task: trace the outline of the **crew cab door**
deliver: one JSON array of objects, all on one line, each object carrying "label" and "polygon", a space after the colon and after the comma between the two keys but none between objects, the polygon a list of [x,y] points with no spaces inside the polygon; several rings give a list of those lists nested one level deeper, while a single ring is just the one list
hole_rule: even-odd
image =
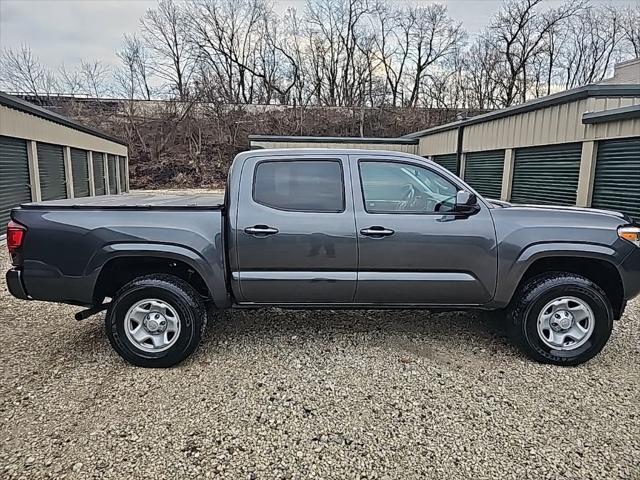
[{"label": "crew cab door", "polygon": [[496,237],[493,222],[488,208],[481,201],[479,211],[469,216],[459,216],[452,213],[457,192],[465,187],[460,181],[440,168],[427,162],[413,161],[401,157],[363,156],[352,155],[351,161],[359,250],[358,284],[355,303],[399,303],[441,305],[480,305],[492,299],[496,283],[497,258]]},{"label": "crew cab door", "polygon": [[344,187],[351,184],[347,157],[328,153],[324,155],[276,156],[270,157],[260,156],[247,158],[242,168],[238,199],[237,218],[234,231],[235,243],[230,252],[232,256],[232,281],[240,285],[236,294],[241,302],[291,304],[337,303],[352,302],[355,291],[357,272],[357,245],[352,194]]}]

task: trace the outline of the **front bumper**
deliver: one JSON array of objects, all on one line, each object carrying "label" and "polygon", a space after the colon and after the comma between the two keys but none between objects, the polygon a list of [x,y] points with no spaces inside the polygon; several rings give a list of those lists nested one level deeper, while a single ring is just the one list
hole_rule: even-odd
[{"label": "front bumper", "polygon": [[621,274],[624,286],[624,297],[626,300],[630,300],[640,294],[640,248],[635,248],[625,259],[620,266]]},{"label": "front bumper", "polygon": [[12,268],[7,272],[6,276],[6,280],[9,291],[13,296],[19,299],[28,300],[29,298],[24,287],[22,280],[22,270],[17,268]]}]

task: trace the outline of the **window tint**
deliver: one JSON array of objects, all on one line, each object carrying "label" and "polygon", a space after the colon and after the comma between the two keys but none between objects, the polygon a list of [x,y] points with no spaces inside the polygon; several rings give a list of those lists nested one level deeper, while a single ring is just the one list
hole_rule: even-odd
[{"label": "window tint", "polygon": [[268,161],[258,164],[255,172],[253,197],[256,202],[268,206],[278,209],[296,211],[325,212],[340,212],[344,210],[344,194],[341,164],[337,161]]},{"label": "window tint", "polygon": [[437,173],[428,169],[410,164],[400,163],[364,161],[360,163],[360,175],[366,211],[373,213],[428,213],[453,211],[457,190],[453,184]]}]

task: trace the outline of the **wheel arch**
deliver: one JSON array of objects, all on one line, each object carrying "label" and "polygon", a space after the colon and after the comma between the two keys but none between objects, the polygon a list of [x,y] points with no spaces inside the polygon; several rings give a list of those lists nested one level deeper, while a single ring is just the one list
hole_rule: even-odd
[{"label": "wheel arch", "polygon": [[166,273],[174,275],[187,281],[204,297],[210,298],[219,309],[226,305],[226,290],[223,277],[215,272],[209,263],[197,253],[183,246],[148,243],[124,243],[107,245],[94,255],[87,268],[88,275],[95,278],[93,289],[93,297],[94,303],[100,303],[104,297],[114,293],[123,285],[134,278],[144,275],[155,273]]},{"label": "wheel arch", "polygon": [[552,272],[564,272],[577,274],[585,277],[592,281],[604,290],[613,308],[615,318],[619,319],[624,308],[624,289],[622,277],[614,261],[616,257],[616,251],[607,246],[591,244],[548,243],[532,245],[523,251],[507,274],[496,299],[506,305],[511,303],[514,297],[525,282],[536,275]]}]

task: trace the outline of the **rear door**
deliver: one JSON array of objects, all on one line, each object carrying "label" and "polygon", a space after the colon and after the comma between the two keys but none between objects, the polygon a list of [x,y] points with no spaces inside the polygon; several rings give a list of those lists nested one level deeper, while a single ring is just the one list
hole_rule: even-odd
[{"label": "rear door", "polygon": [[483,203],[479,212],[466,218],[451,214],[457,191],[463,188],[459,182],[427,162],[397,157],[354,155],[351,160],[359,251],[359,267],[357,293],[355,299],[357,303],[392,304],[396,303],[440,305],[478,305],[488,302],[493,296],[496,282],[497,252],[494,225],[488,208]]},{"label": "rear door", "polygon": [[239,281],[241,301],[263,303],[335,303],[352,302],[355,293],[357,270],[357,249],[352,194],[344,187],[351,184],[350,175],[346,156],[326,154],[318,156],[280,157],[250,157],[244,163],[241,174],[236,227],[232,233],[235,237],[235,248],[231,248],[231,255],[236,255],[235,272],[232,264],[233,281]]}]

